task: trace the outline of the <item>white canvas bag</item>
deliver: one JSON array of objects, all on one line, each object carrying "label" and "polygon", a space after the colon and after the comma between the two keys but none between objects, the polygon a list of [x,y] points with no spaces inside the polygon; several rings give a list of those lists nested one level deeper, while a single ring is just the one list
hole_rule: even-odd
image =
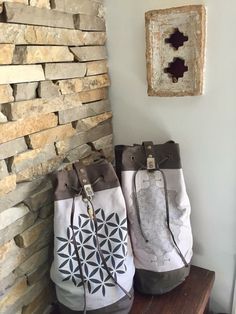
[{"label": "white canvas bag", "polygon": [[56,175],[54,230],[55,237],[54,246],[54,259],[51,269],[51,277],[56,286],[57,297],[60,303],[69,309],[83,313],[112,313],[127,314],[131,308],[132,302],[131,294],[133,281],[134,269],[133,259],[129,236],[127,230],[127,217],[125,201],[116,175],[111,164],[104,160],[88,166],[76,163],[71,171],[61,171]]},{"label": "white canvas bag", "polygon": [[169,142],[161,145],[155,145],[151,142],[146,142],[142,145],[126,146],[122,145],[116,146],[116,167],[122,183],[122,187],[127,206],[131,237],[135,261],[136,273],[135,272],[134,286],[138,291],[147,294],[161,294],[171,290],[182,282],[189,273],[189,266],[192,255],[192,236],[190,222],[190,204],[186,191],[184,179],[180,161],[179,146],[173,142]]}]

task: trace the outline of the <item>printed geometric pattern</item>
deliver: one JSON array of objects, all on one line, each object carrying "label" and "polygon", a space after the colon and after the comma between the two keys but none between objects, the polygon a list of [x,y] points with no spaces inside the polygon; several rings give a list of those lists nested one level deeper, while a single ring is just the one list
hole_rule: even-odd
[{"label": "printed geometric pattern", "polygon": [[[79,254],[85,282],[88,289],[89,293],[93,294],[100,290],[105,297],[106,288],[116,286],[108,274],[105,268],[97,248],[95,229],[94,221],[86,214],[82,214],[78,216],[77,224],[73,227],[75,234],[77,247]],[[127,218],[120,219],[117,213],[113,213],[106,217],[104,210],[100,208],[95,211],[98,227],[98,232],[97,236],[103,254],[108,267],[114,278],[117,279],[117,274],[124,274],[126,271],[125,259],[127,254]],[[66,237],[56,237],[59,242],[59,249],[56,251],[62,262],[59,266],[59,270],[64,276],[63,281],[71,280],[76,287],[82,286],[81,276],[72,239],[72,227],[67,227]]]}]

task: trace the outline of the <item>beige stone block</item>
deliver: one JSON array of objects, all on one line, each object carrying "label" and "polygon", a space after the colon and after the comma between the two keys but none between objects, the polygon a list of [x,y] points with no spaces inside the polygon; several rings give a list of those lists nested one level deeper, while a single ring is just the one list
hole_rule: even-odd
[{"label": "beige stone block", "polygon": [[46,178],[40,178],[40,179],[29,182],[18,184],[15,190],[7,194],[0,198],[0,213],[4,211],[9,208],[14,207],[15,205],[20,203],[34,193],[34,190],[38,188],[41,185],[45,185]]},{"label": "beige stone block", "polygon": [[64,124],[84,118],[91,116],[95,116],[96,115],[110,110],[110,104],[108,100],[103,100],[105,101],[94,102],[82,105],[74,108],[61,111],[58,113],[59,119],[59,124]]},{"label": "beige stone block", "polygon": [[11,64],[13,60],[13,56],[15,47],[13,44],[0,44],[0,64]]},{"label": "beige stone block", "polygon": [[8,176],[8,172],[5,160],[0,160],[0,180],[7,176]]},{"label": "beige stone block", "polygon": [[14,272],[17,276],[23,276],[31,272],[36,269],[41,265],[45,263],[48,259],[49,254],[49,249],[50,248],[46,247],[41,250],[35,253],[31,256],[25,261],[20,265],[18,266]]},{"label": "beige stone block", "polygon": [[0,300],[0,303],[1,313],[6,313],[7,309],[14,305],[24,294],[27,289],[27,282],[25,277],[18,279],[16,283],[9,289],[8,289]]},{"label": "beige stone block", "polygon": [[37,252],[47,245],[51,242],[52,238],[51,232],[50,234],[45,233],[44,237],[40,237],[40,239],[27,248],[20,248],[16,245],[14,240],[13,239],[2,246],[0,248],[0,280],[6,277],[7,276],[20,265],[21,265],[36,252]]},{"label": "beige stone block", "polygon": [[21,3],[27,5],[28,4],[28,0],[0,0],[0,4],[5,3],[3,2],[8,2]]},{"label": "beige stone block", "polygon": [[0,245],[2,245],[6,243],[12,239],[18,234],[22,232],[34,224],[37,217],[37,213],[33,213],[28,211],[29,212],[22,217],[16,220],[10,225],[6,226],[4,229],[0,230]]},{"label": "beige stone block", "polygon": [[[54,288],[52,285],[52,281],[51,283],[49,274],[47,274],[41,278],[40,277],[40,281],[37,282],[33,285],[29,287],[25,294],[21,303],[23,306],[22,311],[23,311],[25,306],[26,306],[33,302],[31,301],[33,300],[43,291],[47,292],[45,291],[49,288],[52,292]],[[42,314],[43,312],[43,308],[41,307],[42,308],[38,308],[33,312],[30,314]],[[55,297],[54,300],[55,301],[56,301]],[[6,314],[10,314],[12,313],[8,313]],[[46,298],[45,301],[47,300]]]},{"label": "beige stone block", "polygon": [[16,175],[12,174],[12,175],[7,176],[0,180],[0,197],[12,191],[16,188]]},{"label": "beige stone block", "polygon": [[110,79],[108,75],[109,74],[101,74],[103,75],[98,75],[94,76],[86,77],[82,79],[83,84],[83,88],[82,92],[83,91],[94,89],[97,89],[110,86]]},{"label": "beige stone block", "polygon": [[22,312],[21,314],[44,314],[43,310],[47,307],[47,305],[54,301],[55,300],[55,296],[54,291],[51,285],[41,291],[41,293],[35,298],[26,306],[23,307]]},{"label": "beige stone block", "polygon": [[26,83],[14,84],[13,86],[13,90],[15,101],[19,101],[28,100],[32,99],[37,98],[37,88],[39,83],[37,82],[32,82],[30,83]]},{"label": "beige stone block", "polygon": [[106,29],[105,20],[97,16],[92,16],[84,14],[76,14],[75,13],[74,18],[75,29],[77,29],[85,31],[105,31]]},{"label": "beige stone block", "polygon": [[87,69],[86,76],[91,76],[101,74],[107,73],[108,71],[108,67],[107,62],[106,60],[102,60],[100,61],[96,61],[88,62],[86,63]]},{"label": "beige stone block", "polygon": [[62,46],[16,46],[14,56],[13,63],[16,64],[33,64],[38,63],[55,62],[72,61],[75,59],[74,58],[73,54],[69,51],[68,47]]},{"label": "beige stone block", "polygon": [[17,120],[31,117],[42,114],[46,114],[52,112],[69,109],[81,105],[80,96],[79,94],[70,94],[72,95],[67,95],[51,98],[40,98],[32,100],[13,103],[4,104],[3,111],[7,116],[11,120]]},{"label": "beige stone block", "polygon": [[97,101],[108,98],[108,89],[106,88],[99,88],[101,89],[97,89],[86,91],[84,91],[79,93],[81,102],[83,103],[87,103]]},{"label": "beige stone block", "polygon": [[[42,208],[53,203],[54,198],[53,197],[53,190],[52,185],[50,181],[46,181],[43,186],[40,186],[34,191],[26,198],[24,199],[24,203],[29,207],[32,212],[37,212]],[[43,166],[45,164],[44,162]]]},{"label": "beige stone block", "polygon": [[35,116],[37,117],[32,117],[24,119],[18,121],[10,122],[4,124],[0,124],[0,143],[4,143],[26,135],[40,131],[46,129],[51,128],[56,126],[58,122],[58,120],[57,116],[53,113],[48,113],[50,114]]},{"label": "beige stone block", "polygon": [[27,146],[23,137],[21,138],[19,138],[6,143],[0,144],[0,159],[5,159],[27,150]]},{"label": "beige stone block", "polygon": [[83,32],[83,41],[85,46],[101,46],[105,45],[106,41],[106,33],[104,32],[93,32],[89,31],[91,32]]},{"label": "beige stone block", "polygon": [[23,24],[38,25],[54,27],[63,28],[73,29],[74,27],[73,15],[71,14],[61,12],[47,9],[43,8],[39,8],[16,3],[4,3],[5,14],[7,23],[18,23]]},{"label": "beige stone block", "polygon": [[69,151],[77,147],[87,143],[87,132],[80,132],[73,136],[61,141],[56,142],[55,144],[58,156],[59,155],[64,154]]},{"label": "beige stone block", "polygon": [[[0,247],[0,266],[1,264],[0,273],[0,280],[1,280],[10,274],[14,269],[14,268],[18,266],[17,262],[15,262],[18,257],[16,259],[16,254],[19,254],[19,250],[20,250],[15,244],[14,240],[12,240]],[[5,269],[4,270],[5,263],[6,265]],[[13,260],[14,258],[14,262],[13,264]],[[6,262],[8,259],[8,263]],[[14,265],[14,266],[11,265],[15,264]]]},{"label": "beige stone block", "polygon": [[[50,282],[49,280],[49,276],[45,276],[37,283],[30,287],[25,287],[23,286],[19,289],[14,289],[14,286],[9,289],[4,296],[4,307],[4,314],[15,314],[19,312],[19,310],[21,314],[21,309],[24,305],[28,304],[38,296],[45,288],[49,286]],[[23,278],[18,279],[23,281]],[[34,314],[36,313],[32,313],[30,314]],[[36,314],[40,314],[42,313],[38,313]],[[15,286],[17,283],[16,281]]]},{"label": "beige stone block", "polygon": [[58,81],[57,83],[62,94],[67,94],[78,93],[82,91],[86,91],[92,89],[96,89],[109,86],[110,84],[110,80],[108,75],[107,74],[103,74],[101,75],[97,75],[88,77],[66,80]]},{"label": "beige stone block", "polygon": [[71,162],[77,161],[77,160],[85,158],[89,156],[92,152],[92,150],[90,146],[86,144],[80,146],[78,146],[68,152],[66,155],[67,160]]},{"label": "beige stone block", "polygon": [[3,2],[11,2],[22,3],[27,5],[28,4],[28,0],[5,0],[7,1],[3,0],[0,0],[0,13],[2,13],[3,9]]},{"label": "beige stone block", "polygon": [[97,15],[99,10],[99,4],[93,1],[83,0],[53,0],[51,1],[52,5],[52,8],[57,10],[60,11],[67,12],[73,14],[78,14],[76,13],[92,15]]},{"label": "beige stone block", "polygon": [[66,125],[63,125],[47,130],[32,134],[28,136],[27,137],[27,142],[29,146],[33,149],[39,148],[44,146],[47,144],[61,140],[62,140],[67,137],[73,136],[75,134],[75,130],[70,123]]},{"label": "beige stone block", "polygon": [[109,135],[102,137],[93,142],[94,146],[95,146],[96,150],[102,150],[106,158],[111,159],[109,160],[113,159],[114,155],[113,144],[113,136],[114,135],[110,134]]},{"label": "beige stone block", "polygon": [[34,6],[40,8],[45,8],[50,9],[50,1],[48,0],[30,0],[29,4],[32,6]]},{"label": "beige stone block", "polygon": [[42,148],[35,149],[33,150],[29,150],[13,157],[9,159],[8,164],[8,166],[11,171],[12,172],[16,173],[25,169],[54,158],[56,154],[55,148],[53,144],[49,144]]},{"label": "beige stone block", "polygon": [[[63,29],[50,27],[36,26],[20,24],[0,23],[0,33],[1,43],[11,43],[17,45],[54,45],[75,46],[84,44],[84,36],[86,39],[87,44],[93,44],[93,40],[94,41],[102,42],[102,37],[104,37],[106,33],[101,33],[104,35],[100,35],[100,33],[89,34],[85,35],[82,31],[69,29]],[[99,43],[96,44],[99,45]]]},{"label": "beige stone block", "polygon": [[107,58],[107,54],[106,47],[104,46],[89,46],[87,47],[72,47],[70,48],[71,52],[75,55],[75,58],[79,61],[90,61],[106,59]]},{"label": "beige stone block", "polygon": [[107,120],[112,118],[112,113],[110,112],[106,112],[99,115],[93,117],[89,117],[84,119],[79,120],[76,126],[76,129],[79,131],[85,131],[95,127],[101,123]]},{"label": "beige stone block", "polygon": [[6,116],[1,112],[0,113],[0,123],[6,123],[8,121]]},{"label": "beige stone block", "polygon": [[83,82],[82,78],[77,78],[75,79],[61,80],[57,82],[58,87],[61,93],[62,94],[66,95],[67,94],[79,93],[80,92],[83,90]]},{"label": "beige stone block", "polygon": [[86,64],[77,62],[72,62],[74,63],[55,63],[45,64],[44,67],[45,75],[46,79],[53,80],[63,79],[79,77],[84,77],[86,73]]},{"label": "beige stone block", "polygon": [[39,164],[23,170],[17,173],[16,176],[16,181],[17,183],[31,181],[36,179],[40,177],[48,174],[56,170],[61,164],[64,158],[62,157],[56,157],[56,158],[46,161],[48,162],[41,163]]},{"label": "beige stone block", "polygon": [[56,97],[60,96],[59,88],[51,81],[41,81],[43,82],[39,82],[38,92],[38,96],[41,98],[47,98]]},{"label": "beige stone block", "polygon": [[91,142],[95,141],[100,138],[112,133],[112,126],[110,122],[111,121],[108,121],[95,127],[89,130],[80,132],[78,133],[74,136],[58,142],[55,144],[58,156],[59,155],[63,154],[66,152],[71,150],[78,146]]},{"label": "beige stone block", "polygon": [[11,65],[9,66],[1,66],[0,69],[0,84],[5,84],[18,83],[25,82],[40,81],[45,79],[43,70],[41,65]]},{"label": "beige stone block", "polygon": [[13,91],[10,85],[0,85],[0,103],[6,103],[12,101],[14,101],[13,92]]},{"label": "beige stone block", "polygon": [[10,273],[10,274],[6,276],[6,277],[1,280],[0,289],[0,296],[3,296],[10,287],[12,287],[18,278],[17,277],[14,273]]},{"label": "beige stone block", "polygon": [[103,74],[103,75],[92,76],[88,77],[71,79],[67,80],[62,80],[57,83],[62,94],[67,94],[76,93],[93,89],[96,89],[109,86],[110,84],[110,80],[108,75],[107,74]]},{"label": "beige stone block", "polygon": [[50,217],[46,219],[38,219],[35,224],[26,230],[22,233],[17,235],[14,239],[15,239],[15,243],[21,248],[24,248],[29,246],[39,239],[38,238],[44,234],[44,232],[48,232],[50,229],[52,232],[53,221],[52,217]]},{"label": "beige stone block", "polygon": [[16,221],[23,217],[29,213],[29,208],[23,204],[19,204],[18,206],[7,209],[4,211],[0,213],[0,230],[2,230],[14,223]]},{"label": "beige stone block", "polygon": [[[29,286],[33,285],[37,282],[44,276],[47,274],[49,278],[50,274],[49,273],[51,264],[50,257],[47,262],[41,265],[36,269],[26,275],[27,279],[27,282]],[[52,292],[53,289],[51,287],[50,291]]]},{"label": "beige stone block", "polygon": [[83,110],[82,106],[79,106],[77,107],[65,110],[63,110],[59,112],[58,113],[59,120],[59,124],[66,124],[75,121],[79,119],[80,115]]}]

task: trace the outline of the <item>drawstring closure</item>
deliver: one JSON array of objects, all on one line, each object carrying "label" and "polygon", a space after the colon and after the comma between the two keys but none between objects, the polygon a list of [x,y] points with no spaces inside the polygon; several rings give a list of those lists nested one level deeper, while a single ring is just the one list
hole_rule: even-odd
[{"label": "drawstring closure", "polygon": [[[81,196],[82,194],[83,201],[87,203],[87,212],[89,216],[90,219],[93,220],[95,229],[96,247],[103,263],[105,269],[109,276],[113,281],[129,298],[130,299],[132,298],[131,294],[127,291],[120,285],[112,274],[108,266],[104,256],[99,242],[98,235],[98,224],[96,216],[96,214],[91,198],[83,197],[82,193],[84,189],[80,188],[79,190],[72,186],[69,186],[66,184],[67,189],[71,190],[71,192],[76,193],[73,197],[72,199],[72,203],[70,221],[72,232],[72,240],[75,251],[77,261],[81,277],[82,284],[84,292],[84,303],[83,314],[87,314],[86,295],[86,284],[83,270],[82,266],[79,252],[77,246],[76,238],[74,229],[74,225],[75,203],[75,197],[77,196]],[[100,176],[90,185],[93,186],[101,180],[104,179],[103,176]]]},{"label": "drawstring closure", "polygon": [[[173,233],[170,226],[169,204],[168,197],[167,181],[166,178],[164,171],[159,168],[155,170],[160,172],[162,176],[164,184],[165,207],[166,209],[166,220],[167,228],[171,236],[174,246],[182,261],[186,268],[187,266],[188,268],[188,264],[181,251],[176,241]],[[138,221],[140,227],[140,231],[146,243],[150,242],[149,241],[146,236],[143,229],[141,219],[139,206],[138,201],[136,186],[136,176],[139,170],[146,170],[146,168],[144,165],[140,164],[140,168],[135,172],[133,180],[134,180],[134,185],[133,183],[136,205]],[[170,158],[166,157],[159,162],[159,166],[165,162]]]}]

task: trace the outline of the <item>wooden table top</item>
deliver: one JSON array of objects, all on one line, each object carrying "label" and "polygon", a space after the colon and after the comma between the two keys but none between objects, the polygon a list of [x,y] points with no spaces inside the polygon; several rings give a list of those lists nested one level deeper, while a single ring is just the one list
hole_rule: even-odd
[{"label": "wooden table top", "polygon": [[130,314],[203,314],[207,306],[213,285],[215,276],[215,272],[195,266],[191,266],[190,274],[182,284],[170,292],[160,296],[150,296],[142,295],[136,292],[133,306],[131,310]]}]

